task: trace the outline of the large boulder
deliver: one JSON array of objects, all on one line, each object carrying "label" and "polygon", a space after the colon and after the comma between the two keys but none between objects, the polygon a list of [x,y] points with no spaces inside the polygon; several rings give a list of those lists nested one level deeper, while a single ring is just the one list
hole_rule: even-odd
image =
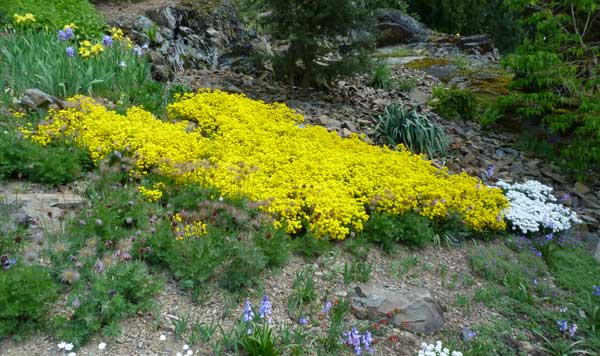
[{"label": "large boulder", "polygon": [[399,289],[395,290],[373,285],[363,284],[355,286],[355,295],[352,300],[352,309],[357,318],[375,321],[386,319],[396,327],[416,333],[433,333],[443,328],[445,322],[441,308],[438,303],[434,301],[429,291],[424,288],[416,288],[405,290]]},{"label": "large boulder", "polygon": [[376,15],[377,27],[380,32],[378,39],[378,45],[384,46],[417,42],[426,42],[433,32],[423,24],[412,17],[398,10],[392,9],[382,9],[377,11]]}]

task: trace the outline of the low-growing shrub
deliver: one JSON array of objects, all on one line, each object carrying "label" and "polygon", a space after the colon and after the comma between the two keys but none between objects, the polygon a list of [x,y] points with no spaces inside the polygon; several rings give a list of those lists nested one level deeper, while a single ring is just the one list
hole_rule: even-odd
[{"label": "low-growing shrub", "polygon": [[434,99],[431,104],[436,112],[445,119],[450,120],[458,120],[469,121],[477,119],[479,111],[479,106],[474,93],[468,90],[454,89],[447,89],[440,87],[433,89]]},{"label": "low-growing shrub", "polygon": [[379,116],[379,121],[375,129],[378,140],[380,142],[394,147],[399,144],[403,144],[413,152],[418,153],[424,153],[431,157],[436,154],[444,152],[447,143],[444,130],[430,121],[427,117],[415,111],[409,111],[398,104],[387,105],[384,111],[383,115]]},{"label": "low-growing shrub", "polygon": [[144,262],[135,261],[117,263],[91,279],[88,283],[74,283],[74,287],[70,294],[74,310],[72,316],[67,321],[58,316],[53,322],[58,339],[69,340],[73,343],[78,345],[85,341],[94,333],[101,330],[106,334],[113,336],[113,330],[118,327],[116,323],[126,317],[134,315],[139,312],[150,311],[156,306],[153,297],[162,289],[162,282],[157,278],[149,274]]},{"label": "low-growing shrub", "polygon": [[0,340],[5,337],[14,334],[18,337],[25,337],[40,327],[40,323],[46,321],[50,304],[56,299],[58,287],[53,281],[47,268],[35,265],[29,266],[20,263],[16,263],[7,269],[4,259],[13,259],[9,256],[4,255],[0,257],[3,261],[0,267],[0,318]]},{"label": "low-growing shrub", "polygon": [[0,0],[0,25],[13,24],[13,15],[31,13],[35,18],[35,27],[57,30],[67,24],[75,24],[80,32],[86,36],[96,36],[108,27],[103,17],[88,0],[55,0],[46,2],[37,0]]},{"label": "low-growing shrub", "polygon": [[87,152],[77,147],[71,146],[59,142],[44,147],[19,136],[19,133],[13,130],[7,131],[0,130],[0,179],[22,177],[32,181],[57,185],[66,183],[77,179],[88,169],[92,167],[92,163]]},{"label": "low-growing shrub", "polygon": [[414,213],[409,213],[399,216],[395,216],[379,212],[373,212],[365,225],[362,235],[367,239],[381,245],[384,251],[391,252],[395,243],[402,242],[410,246],[423,246],[432,241],[435,234],[430,221],[426,218]]}]

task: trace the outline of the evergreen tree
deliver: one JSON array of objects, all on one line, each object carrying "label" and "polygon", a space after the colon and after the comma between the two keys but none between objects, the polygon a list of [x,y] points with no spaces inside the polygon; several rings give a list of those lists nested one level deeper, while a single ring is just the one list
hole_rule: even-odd
[{"label": "evergreen tree", "polygon": [[291,83],[301,84],[306,87],[311,86],[324,87],[339,74],[346,74],[367,66],[368,58],[366,51],[372,43],[365,29],[367,10],[355,1],[349,0],[264,0],[265,8],[269,10],[269,15],[263,19],[263,23],[273,38],[286,44],[285,49],[274,60],[274,67],[277,75]]}]

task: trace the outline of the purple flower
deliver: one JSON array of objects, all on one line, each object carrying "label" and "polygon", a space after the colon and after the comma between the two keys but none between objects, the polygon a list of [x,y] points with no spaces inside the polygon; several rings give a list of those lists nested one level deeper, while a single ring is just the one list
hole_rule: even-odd
[{"label": "purple flower", "polygon": [[[66,48],[66,53],[67,57],[71,58],[75,56],[75,51],[73,47],[70,46]],[[83,221],[83,224],[85,224],[85,221]],[[81,219],[80,222],[82,221]]]},{"label": "purple flower", "polygon": [[67,40],[70,39],[74,37],[74,32],[72,28],[68,26],[66,27],[65,27],[64,31],[66,35]]},{"label": "purple flower", "polygon": [[366,331],[362,336],[361,340],[364,347],[364,350],[371,354],[373,353],[373,350],[371,348],[371,344],[373,340],[370,332],[368,331]]},{"label": "purple flower", "polygon": [[14,258],[9,258],[8,256],[4,255],[0,257],[0,262],[5,270],[9,270],[13,264],[14,265],[16,263],[16,259]]},{"label": "purple flower", "polygon": [[63,30],[59,30],[58,33],[58,37],[59,41],[65,41],[69,38],[67,38],[67,33]]},{"label": "purple flower", "polygon": [[600,296],[600,285],[594,285],[593,288],[593,295],[596,296]]},{"label": "purple flower", "polygon": [[253,320],[254,318],[254,313],[253,313],[251,304],[249,300],[246,300],[246,301],[244,305],[244,309],[243,318],[244,322],[249,322]]},{"label": "purple flower", "polygon": [[568,329],[568,324],[567,320],[559,320],[561,321],[557,321],[557,324],[561,333],[565,333]]},{"label": "purple flower", "polygon": [[112,46],[113,44],[113,40],[111,36],[105,35],[103,37],[103,44],[108,47]]},{"label": "purple flower", "polygon": [[537,286],[538,285],[538,281],[537,278],[534,278],[533,281],[534,286]]},{"label": "purple flower", "polygon": [[309,321],[307,317],[304,316],[299,319],[299,323],[304,326],[308,325]]},{"label": "purple flower", "polygon": [[489,165],[485,173],[486,178],[488,179],[492,177],[494,173],[494,167],[493,165]]},{"label": "purple flower", "polygon": [[361,336],[357,329],[355,328],[351,328],[353,329],[349,332],[344,335],[347,337],[346,343],[353,348],[356,355],[360,355],[362,354],[361,341]]},{"label": "purple flower", "polygon": [[464,328],[463,331],[463,340],[464,342],[468,342],[472,340],[477,336],[476,332],[475,332],[468,328]]},{"label": "purple flower", "polygon": [[575,334],[577,330],[577,326],[574,322],[569,329],[569,336],[572,338]]},{"label": "purple flower", "polygon": [[259,315],[261,319],[268,318],[272,313],[272,305],[267,295],[264,295],[259,308]]},{"label": "purple flower", "polygon": [[326,314],[329,313],[330,310],[332,306],[332,303],[328,300],[327,300],[324,305],[323,310],[322,308],[322,313]]},{"label": "purple flower", "polygon": [[564,193],[560,200],[560,202],[564,204],[565,203],[570,199],[570,195],[567,191],[566,193]]}]

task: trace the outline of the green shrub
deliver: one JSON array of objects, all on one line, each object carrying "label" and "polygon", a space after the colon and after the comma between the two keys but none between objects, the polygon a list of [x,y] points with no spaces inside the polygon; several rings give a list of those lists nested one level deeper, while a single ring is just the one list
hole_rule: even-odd
[{"label": "green shrub", "polygon": [[248,356],[278,356],[283,354],[282,350],[276,345],[275,337],[272,333],[272,330],[266,322],[251,328],[251,331],[241,336],[239,343],[242,349]]},{"label": "green shrub", "polygon": [[28,266],[18,263],[7,270],[0,270],[0,323],[0,340],[14,333],[20,337],[28,335],[39,327],[41,322],[46,320],[49,306],[57,297],[57,288],[46,268],[39,266]]},{"label": "green shrub", "polygon": [[[153,109],[157,106],[148,105],[148,96],[152,96],[159,89],[156,84],[152,84],[150,77],[150,66],[146,57],[139,57],[125,45],[117,41],[110,47],[105,47],[104,52],[90,58],[83,58],[78,55],[70,59],[66,54],[67,46],[77,47],[75,43],[68,43],[59,41],[54,31],[50,32],[27,30],[0,36],[0,85],[4,88],[11,88],[9,93],[14,98],[20,98],[25,89],[37,88],[49,94],[64,98],[79,94],[104,97],[112,101],[146,105]],[[10,103],[12,98],[6,98],[7,92],[3,91],[5,103]],[[162,106],[163,97],[159,97]]]},{"label": "green shrub", "polygon": [[9,131],[0,131],[0,179],[19,177],[26,178],[32,181],[57,185],[66,183],[79,178],[87,169],[91,168],[92,164],[87,152],[81,149],[64,145],[59,143],[50,145],[45,147],[20,137],[18,133],[13,130]]},{"label": "green shrub", "polygon": [[402,242],[412,247],[417,246],[423,246],[432,241],[435,235],[430,221],[426,218],[415,213],[409,213],[399,216],[395,216],[378,212],[373,212],[364,227],[362,235],[367,239],[381,245],[382,249],[388,253],[392,251],[395,243]]},{"label": "green shrub", "polygon": [[392,79],[390,77],[390,70],[388,66],[384,63],[380,63],[375,66],[371,82],[371,86],[380,89],[391,89],[393,85]]},{"label": "green shrub", "polygon": [[447,89],[440,87],[434,88],[433,93],[434,100],[432,100],[431,104],[434,109],[439,115],[448,120],[459,120],[468,121],[477,119],[479,110],[479,106],[474,93],[468,90],[454,89]]},{"label": "green shrub", "polygon": [[533,9],[527,1],[513,1],[514,8],[526,14],[524,22],[530,29],[529,37],[522,43],[514,54],[507,56],[503,63],[515,73],[514,77],[510,85],[511,93],[497,102],[507,115],[516,116],[531,125],[540,126],[552,135],[559,135],[560,140],[553,144],[555,151],[559,152],[564,166],[580,173],[596,168],[600,163],[600,96],[597,87],[600,83],[597,59],[600,52],[600,34],[597,30],[600,19],[600,10],[595,2],[577,1],[543,1]]},{"label": "green shrub", "polygon": [[289,44],[283,52],[276,55],[273,62],[276,74],[291,83],[299,83],[306,87],[310,86],[325,87],[338,75],[350,73],[364,67],[368,60],[365,49],[369,47],[372,41],[366,35],[364,39],[356,40],[352,32],[363,27],[364,11],[356,2],[349,0],[314,0],[309,3],[303,0],[262,0],[269,15],[264,17],[263,24],[274,39],[284,41]]},{"label": "green shrub", "polygon": [[401,143],[415,153],[425,153],[431,157],[436,154],[444,152],[446,145],[446,138],[443,129],[429,121],[427,117],[414,111],[409,111],[398,104],[387,105],[384,111],[383,115],[379,116],[377,125],[375,129],[378,142],[389,145],[393,147]]},{"label": "green shrub", "polygon": [[36,19],[36,26],[42,28],[46,27],[52,30],[57,30],[68,24],[74,23],[80,32],[86,36],[96,36],[106,29],[107,25],[102,16],[88,0],[56,0],[50,1],[28,0],[0,0],[0,25],[3,25],[12,23],[14,14],[19,14],[32,13]]}]

